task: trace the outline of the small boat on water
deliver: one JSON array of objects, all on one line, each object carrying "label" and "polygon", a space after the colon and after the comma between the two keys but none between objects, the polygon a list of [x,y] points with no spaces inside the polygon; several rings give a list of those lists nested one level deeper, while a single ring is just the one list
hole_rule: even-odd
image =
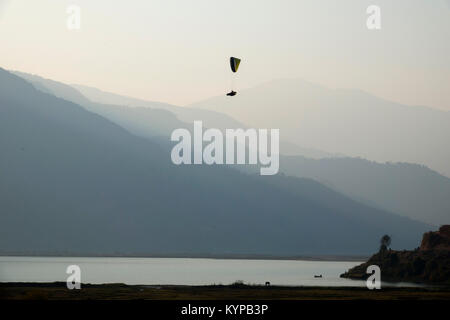
[{"label": "small boat on water", "polygon": [[320,275],[314,275],[314,278],[322,278],[322,274]]}]

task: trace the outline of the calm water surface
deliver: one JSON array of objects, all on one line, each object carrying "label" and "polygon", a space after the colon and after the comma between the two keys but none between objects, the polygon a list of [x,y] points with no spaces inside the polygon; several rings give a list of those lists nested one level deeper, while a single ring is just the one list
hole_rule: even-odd
[{"label": "calm water surface", "polygon": [[[277,285],[335,286],[365,286],[365,282],[339,278],[340,274],[362,262],[330,261],[274,260],[219,259],[183,258],[128,258],[116,257],[110,258],[102,257],[0,257],[0,282],[43,282],[66,281],[67,277],[66,270],[67,266],[75,264],[81,267],[81,283],[110,283],[143,284],[151,285],[160,284],[195,285],[222,284],[230,284],[237,280],[241,280],[249,284],[263,284],[267,281]],[[314,278],[314,275],[322,274],[323,278]]]}]

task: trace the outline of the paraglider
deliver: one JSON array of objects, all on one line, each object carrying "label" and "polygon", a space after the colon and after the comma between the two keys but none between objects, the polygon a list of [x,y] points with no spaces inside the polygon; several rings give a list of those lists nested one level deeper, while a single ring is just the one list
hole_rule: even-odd
[{"label": "paraglider", "polygon": [[[241,60],[241,59],[234,57],[230,57],[230,66],[233,73],[236,73],[238,70]],[[227,93],[227,96],[234,96],[238,93],[233,90],[233,80],[232,83],[232,88],[231,92]]]}]

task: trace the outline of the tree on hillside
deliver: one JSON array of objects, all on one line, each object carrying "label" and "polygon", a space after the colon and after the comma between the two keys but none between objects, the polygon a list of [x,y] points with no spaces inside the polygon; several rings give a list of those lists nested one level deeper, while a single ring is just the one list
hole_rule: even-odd
[{"label": "tree on hillside", "polygon": [[388,235],[384,235],[380,240],[380,252],[382,252],[386,251],[389,246],[390,246],[391,242],[391,237]]}]

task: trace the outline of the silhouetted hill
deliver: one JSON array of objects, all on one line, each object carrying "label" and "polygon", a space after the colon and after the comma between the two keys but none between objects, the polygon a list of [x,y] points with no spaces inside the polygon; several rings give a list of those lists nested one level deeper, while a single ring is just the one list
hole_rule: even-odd
[{"label": "silhouetted hill", "polygon": [[[450,218],[450,179],[419,165],[403,163],[378,163],[357,158],[335,158],[311,159],[300,156],[282,156],[280,170],[285,173],[293,176],[311,178],[368,205],[373,206],[417,220],[436,225],[448,223]],[[140,100],[109,93],[93,88],[81,86],[75,86],[88,95],[88,98],[70,86],[34,75],[16,72],[14,73],[29,81],[38,89],[69,101],[79,104],[89,110],[99,114],[120,125],[132,133],[143,137],[152,138],[160,135],[162,143],[166,142],[173,129],[181,127],[192,129],[191,121],[204,119],[206,124],[217,125],[224,130],[228,124],[232,128],[238,128],[244,125],[229,120],[227,116],[221,117],[221,113],[172,106],[165,104]],[[305,150],[296,146],[286,146],[286,142],[280,146],[281,153],[287,150],[306,154],[316,157],[327,156],[322,153],[311,150]],[[180,113],[187,123],[178,120],[176,113]],[[120,103],[132,106],[146,106],[144,107],[123,107]],[[90,98],[107,103],[92,102]]]},{"label": "silhouetted hill", "polygon": [[372,250],[380,235],[387,233],[394,235],[399,248],[411,248],[417,245],[417,235],[428,229],[426,225],[357,203],[309,179],[251,176],[223,166],[176,166],[171,163],[169,150],[151,140],[137,137],[112,122],[73,103],[39,91],[26,81],[0,68],[0,196],[0,252],[55,253],[61,252],[96,253],[216,253],[243,253],[284,255],[299,254],[364,254]]},{"label": "silhouetted hill", "polygon": [[370,258],[367,262],[351,269],[347,272],[341,275],[341,277],[356,279],[367,279],[369,275],[366,272],[368,265],[379,265],[381,272],[381,279],[385,281],[421,282],[442,284],[450,284],[450,225],[444,225],[436,232],[428,232],[424,234],[421,246],[413,251],[407,251],[381,250]]}]

